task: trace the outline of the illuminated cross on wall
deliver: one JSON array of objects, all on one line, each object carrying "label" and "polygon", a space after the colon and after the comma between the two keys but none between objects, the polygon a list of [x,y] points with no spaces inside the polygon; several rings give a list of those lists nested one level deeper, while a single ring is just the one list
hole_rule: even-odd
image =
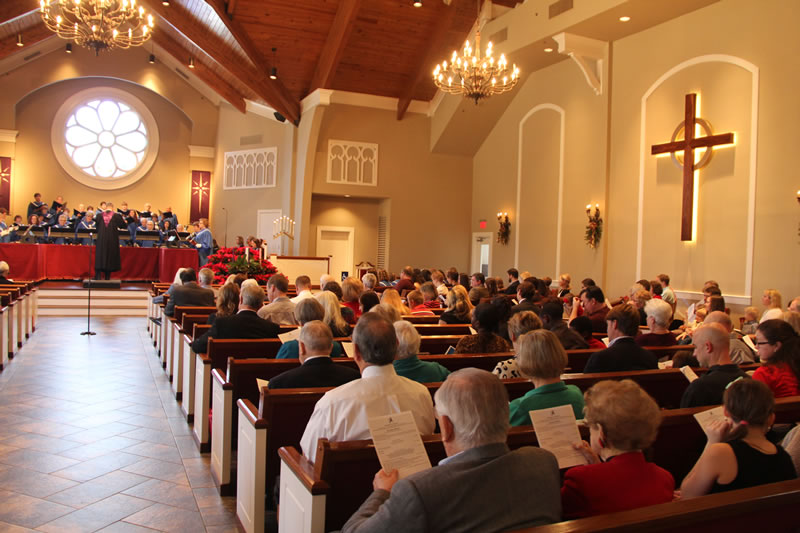
[{"label": "illuminated cross on wall", "polygon": [[[681,241],[693,241],[694,199],[695,171],[700,169],[709,162],[712,152],[712,147],[734,143],[734,133],[727,133],[712,135],[711,128],[708,122],[696,116],[697,108],[697,96],[694,92],[685,96],[685,118],[683,123],[677,127],[673,134],[672,141],[668,143],[653,145],[651,151],[652,155],[671,153],[674,157],[676,152],[683,152],[683,183],[681,229]],[[695,150],[706,147],[706,151],[699,161],[695,161]],[[695,132],[697,124],[706,130],[706,136],[696,137]],[[682,129],[684,133],[684,139],[675,140]]]},{"label": "illuminated cross on wall", "polygon": [[10,195],[11,173],[11,157],[0,157],[0,207],[4,208],[8,210],[10,207]]}]

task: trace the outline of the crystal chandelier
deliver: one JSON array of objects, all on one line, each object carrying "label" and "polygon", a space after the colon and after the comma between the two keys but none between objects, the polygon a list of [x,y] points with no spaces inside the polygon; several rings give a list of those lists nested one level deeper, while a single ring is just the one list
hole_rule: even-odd
[{"label": "crystal chandelier", "polygon": [[465,43],[462,55],[458,55],[457,51],[453,51],[452,57],[449,63],[445,61],[437,65],[433,73],[433,80],[438,89],[450,94],[461,94],[465,97],[473,99],[476,104],[482,99],[509,91],[514,88],[519,80],[520,70],[515,64],[510,69],[505,57],[502,53],[497,61],[493,56],[493,46],[491,40],[488,44],[485,53],[481,58],[480,41],[480,0],[478,0],[478,27],[476,31],[474,51],[468,39]]},{"label": "crystal chandelier", "polygon": [[137,6],[137,0],[40,0],[40,13],[45,25],[63,39],[72,40],[78,44],[95,50],[97,55],[102,50],[113,48],[128,48],[142,45],[150,39],[154,25],[152,15],[148,14],[142,6]]}]

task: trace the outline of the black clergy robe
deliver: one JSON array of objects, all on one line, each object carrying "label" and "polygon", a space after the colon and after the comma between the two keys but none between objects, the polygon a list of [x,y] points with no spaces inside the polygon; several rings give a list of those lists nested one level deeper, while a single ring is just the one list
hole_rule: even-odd
[{"label": "black clergy robe", "polygon": [[96,271],[102,271],[113,272],[121,270],[121,263],[119,239],[117,229],[126,229],[125,223],[119,213],[114,213],[109,221],[107,226],[104,220],[103,213],[99,212],[95,217],[95,225],[97,232],[95,263],[95,267]]}]

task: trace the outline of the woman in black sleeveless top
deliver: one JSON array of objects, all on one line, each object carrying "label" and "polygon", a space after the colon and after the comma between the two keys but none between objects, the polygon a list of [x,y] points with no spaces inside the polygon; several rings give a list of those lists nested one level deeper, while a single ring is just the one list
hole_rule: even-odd
[{"label": "woman in black sleeveless top", "polygon": [[792,460],[784,449],[770,442],[765,435],[774,422],[774,396],[766,385],[756,380],[740,378],[730,384],[724,395],[725,421],[716,421],[703,428],[709,440],[700,458],[681,485],[681,498],[689,498],[717,492],[722,492],[793,479],[797,477]]}]

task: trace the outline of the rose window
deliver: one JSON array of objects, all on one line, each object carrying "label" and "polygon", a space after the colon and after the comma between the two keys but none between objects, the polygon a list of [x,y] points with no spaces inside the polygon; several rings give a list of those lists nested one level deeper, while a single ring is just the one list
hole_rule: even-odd
[{"label": "rose window", "polygon": [[125,176],[138,167],[146,156],[149,145],[148,130],[142,117],[133,109],[120,101],[108,99],[97,99],[85,103],[76,108],[68,117],[64,131],[65,149],[75,165],[88,175],[103,178],[117,178]]}]

